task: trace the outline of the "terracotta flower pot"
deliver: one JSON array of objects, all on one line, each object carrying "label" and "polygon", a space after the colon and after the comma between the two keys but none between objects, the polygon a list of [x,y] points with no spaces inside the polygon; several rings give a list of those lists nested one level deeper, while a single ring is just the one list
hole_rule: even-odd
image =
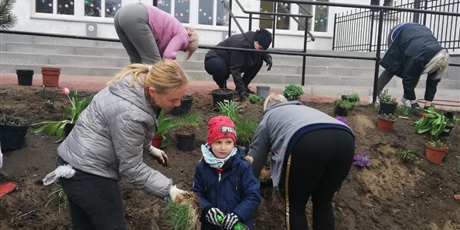
[{"label": "terracotta flower pot", "polygon": [[377,121],[377,125],[378,129],[384,132],[390,132],[393,130],[394,122],[396,121],[392,120],[386,120],[380,117],[378,117]]},{"label": "terracotta flower pot", "polygon": [[426,158],[431,162],[436,164],[440,164],[442,163],[446,153],[448,149],[448,147],[442,148],[438,148],[431,146],[428,144],[426,144]]},{"label": "terracotta flower pot", "polygon": [[161,136],[154,136],[152,142],[152,146],[157,147],[155,148],[160,148],[162,143],[163,137]]},{"label": "terracotta flower pot", "polygon": [[44,67],[42,67],[42,73],[43,85],[45,85],[47,87],[58,87],[59,84],[60,68]]}]

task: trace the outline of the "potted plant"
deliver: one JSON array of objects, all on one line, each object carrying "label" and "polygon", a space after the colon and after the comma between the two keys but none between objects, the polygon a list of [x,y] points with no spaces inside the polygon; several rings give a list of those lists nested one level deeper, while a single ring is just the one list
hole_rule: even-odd
[{"label": "potted plant", "polygon": [[446,118],[444,114],[441,114],[435,111],[434,107],[429,107],[423,111],[422,117],[417,121],[415,123],[414,127],[419,134],[430,132],[431,140],[426,143],[426,158],[430,161],[436,164],[440,164],[443,160],[448,149],[447,144],[442,141],[439,137],[444,131],[446,126]]},{"label": "potted plant", "polygon": [[173,115],[178,116],[188,113],[191,109],[193,100],[193,96],[189,95],[185,95],[181,98],[180,105],[180,106],[174,108],[169,112]]},{"label": "potted plant", "polygon": [[393,129],[394,123],[396,119],[394,115],[390,113],[391,114],[385,114],[379,115],[377,121],[377,125],[378,129],[384,132],[391,132]]},{"label": "potted plant", "polygon": [[347,116],[349,111],[353,109],[354,105],[355,105],[354,102],[351,102],[347,100],[341,100],[341,99],[334,102],[334,114],[338,115],[339,116]]},{"label": "potted plant", "polygon": [[211,91],[211,94],[213,98],[213,105],[214,107],[218,107],[218,103],[220,102],[224,103],[228,103],[232,101],[233,99],[233,92],[235,91],[225,88],[219,88]]},{"label": "potted plant", "polygon": [[302,94],[303,95],[304,93],[303,88],[300,86],[294,84],[290,84],[286,86],[285,87],[283,90],[283,96],[287,98],[286,99],[290,101],[295,100],[299,100]]},{"label": "potted plant", "polygon": [[341,99],[343,100],[347,100],[351,102],[358,103],[360,102],[360,97],[358,93],[353,93],[349,94],[341,95]]},{"label": "potted plant", "polygon": [[152,144],[154,147],[163,149],[167,147],[167,138],[168,130],[176,127],[180,125],[176,123],[172,123],[172,118],[164,116],[164,112],[162,109],[161,111],[158,118],[158,122],[157,129],[154,135],[152,142]]},{"label": "potted plant", "polygon": [[255,104],[261,104],[263,103],[263,99],[262,97],[255,94],[249,94],[248,98],[250,103]]},{"label": "potted plant", "polygon": [[440,135],[440,137],[445,136],[449,136],[450,134],[450,133],[455,126],[456,122],[456,120],[453,113],[451,112],[445,112],[444,115],[446,119],[446,125],[444,130]]},{"label": "potted plant", "polygon": [[79,98],[77,90],[74,90],[72,98],[69,96],[70,92],[70,88],[64,87],[61,91],[62,94],[66,95],[70,102],[72,106],[64,108],[63,115],[64,119],[60,121],[46,121],[38,123],[32,124],[33,127],[37,127],[33,131],[33,133],[38,133],[43,131],[47,135],[51,135],[56,134],[57,142],[61,142],[70,132],[77,121],[80,115],[87,106],[91,101],[94,95],[87,97]]},{"label": "potted plant", "polygon": [[185,114],[180,117],[180,121],[178,123],[177,132],[176,130],[177,145],[178,149],[185,151],[192,151],[195,145],[195,133],[196,133],[201,120],[200,114],[196,111],[191,111],[186,114]]},{"label": "potted plant", "polygon": [[23,146],[25,142],[25,138],[29,125],[26,125],[24,120],[20,118],[3,114],[0,118],[0,137],[1,149],[6,150],[15,150],[19,149]]},{"label": "potted plant", "polygon": [[378,96],[379,102],[379,113],[382,114],[395,114],[396,109],[397,105],[396,98],[391,96],[388,92],[388,89],[384,89]]},{"label": "potted plant", "polygon": [[236,145],[241,146],[243,151],[247,151],[250,143],[253,137],[255,131],[258,125],[257,121],[254,118],[241,116],[243,117],[238,117],[235,121],[235,125],[237,133],[237,137],[236,141],[237,141]]}]

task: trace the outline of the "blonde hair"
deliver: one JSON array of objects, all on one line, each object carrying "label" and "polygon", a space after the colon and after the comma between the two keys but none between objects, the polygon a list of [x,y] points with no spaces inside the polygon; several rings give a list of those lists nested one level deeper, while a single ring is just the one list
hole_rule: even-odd
[{"label": "blonde hair", "polygon": [[158,94],[167,94],[188,83],[189,79],[181,67],[177,62],[173,60],[169,60],[165,59],[165,60],[160,61],[151,66],[144,64],[132,64],[128,66],[119,72],[117,74],[107,85],[113,85],[117,81],[122,79],[127,76],[131,75],[133,76],[130,83],[130,86],[133,87],[135,81],[144,88],[153,87]]},{"label": "blonde hair", "polygon": [[272,105],[276,103],[282,102],[286,102],[288,101],[283,95],[274,93],[271,93],[265,100],[263,108],[264,108],[264,112],[265,111]]},{"label": "blonde hair", "polygon": [[424,68],[423,73],[429,74],[435,72],[436,72],[434,79],[439,79],[443,77],[447,72],[448,67],[449,63],[449,59],[450,57],[446,50],[445,51],[444,49],[440,51],[426,64]]},{"label": "blonde hair", "polygon": [[194,28],[189,27],[185,26],[185,28],[187,31],[189,38],[189,44],[187,47],[186,52],[186,56],[185,61],[187,61],[193,54],[197,49],[198,47],[199,39],[198,34],[195,30]]}]

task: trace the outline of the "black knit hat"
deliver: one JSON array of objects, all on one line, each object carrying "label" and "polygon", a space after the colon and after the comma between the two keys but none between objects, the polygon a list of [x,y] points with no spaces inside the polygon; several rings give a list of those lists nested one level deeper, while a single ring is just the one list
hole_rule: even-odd
[{"label": "black knit hat", "polygon": [[261,29],[256,31],[256,36],[255,41],[256,41],[266,50],[268,49],[272,41],[272,34],[267,30],[263,28],[259,28]]}]

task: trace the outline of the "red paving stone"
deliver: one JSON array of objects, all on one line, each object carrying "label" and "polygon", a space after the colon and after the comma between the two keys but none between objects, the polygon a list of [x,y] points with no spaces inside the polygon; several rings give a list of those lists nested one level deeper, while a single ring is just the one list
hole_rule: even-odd
[{"label": "red paving stone", "polygon": [[[108,81],[110,81],[112,77],[102,76],[88,76],[60,75],[59,83],[59,87],[68,87],[72,89],[94,91],[98,91],[105,87]],[[16,74],[6,73],[0,73],[0,86],[27,87],[42,87],[42,83],[41,74],[34,74],[32,86],[19,86],[18,83]],[[192,80],[189,85],[187,93],[192,94],[196,92],[204,93],[208,93],[212,90],[218,88],[214,81],[198,81]],[[302,95],[302,100],[308,101],[325,102],[332,102],[338,98],[335,96],[305,95]],[[282,90],[271,87],[270,92],[278,93],[282,93]],[[234,88],[234,84],[229,81],[228,88]],[[255,84],[250,86],[255,88],[257,84]]]},{"label": "red paving stone", "polygon": [[[60,75],[59,87],[68,87],[72,89],[94,91],[98,91],[105,87],[107,82],[111,80],[112,77],[104,76],[86,76],[64,75]],[[204,94],[208,93],[212,90],[218,88],[214,81],[198,81],[192,80],[189,85],[187,93],[192,94],[196,92],[204,93]],[[0,86],[28,87],[30,86],[18,86],[18,83],[16,74],[8,73],[0,73]],[[304,101],[321,102],[332,102],[338,99],[340,97],[336,95],[331,96],[319,95],[304,94],[301,99]],[[460,102],[455,100],[445,99],[451,101],[447,102],[438,102],[442,104],[448,104],[452,106],[439,106],[436,108],[441,108],[447,110],[459,110]],[[31,87],[42,87],[42,81],[41,74],[35,74],[33,78],[33,82]],[[262,84],[264,85],[271,86],[270,92],[278,93],[282,93],[282,86],[279,84]],[[367,105],[369,100],[369,96],[361,96],[361,105]],[[229,88],[234,88],[234,84],[231,82],[227,83]],[[254,92],[257,84],[250,84]]]}]

